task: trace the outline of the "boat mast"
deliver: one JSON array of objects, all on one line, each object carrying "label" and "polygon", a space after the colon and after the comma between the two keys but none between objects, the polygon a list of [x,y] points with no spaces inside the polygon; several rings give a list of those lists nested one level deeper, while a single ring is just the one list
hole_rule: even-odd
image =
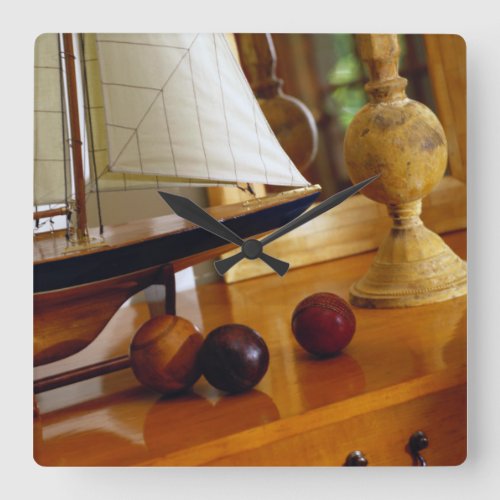
[{"label": "boat mast", "polygon": [[75,188],[76,214],[76,231],[77,241],[81,241],[87,237],[87,221],[84,172],[83,168],[82,147],[78,107],[78,102],[77,87],[75,65],[75,57],[73,47],[72,33],[63,33],[63,39],[64,55],[66,74],[71,139],[70,144],[73,160],[72,164]]}]

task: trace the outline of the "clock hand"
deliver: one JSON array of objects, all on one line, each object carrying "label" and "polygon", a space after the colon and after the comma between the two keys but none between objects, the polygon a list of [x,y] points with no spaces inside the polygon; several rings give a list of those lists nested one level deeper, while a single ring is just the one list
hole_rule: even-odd
[{"label": "clock hand", "polygon": [[289,263],[282,261],[267,254],[262,252],[259,258],[263,261],[277,273],[281,276],[285,275],[289,268]]},{"label": "clock hand", "polygon": [[221,260],[214,262],[214,266],[218,274],[222,276],[226,272],[232,267],[246,257],[243,252],[239,252],[236,254]]},{"label": "clock hand", "polygon": [[[328,198],[315,207],[302,214],[261,240],[247,240],[246,245],[251,244],[262,252],[262,248],[269,243],[284,235],[338,205],[357,192],[378,178],[380,174],[378,174],[344,190]],[[242,247],[242,252],[226,259],[220,260],[214,263],[220,275],[219,268],[223,274],[243,258],[247,256]],[[286,274],[286,270],[281,274]]]},{"label": "clock hand", "polygon": [[[233,265],[243,258],[246,257],[251,259],[260,258],[278,274],[283,275],[288,268],[289,264],[283,261],[274,258],[262,252],[260,242],[258,246],[258,254],[254,245],[248,244],[226,226],[212,217],[204,210],[187,198],[181,196],[163,192],[159,192],[163,199],[172,209],[177,215],[193,223],[224,240],[235,244],[242,247],[241,257],[233,261]],[[219,266],[215,266],[220,275]],[[258,241],[256,240],[247,240],[250,241]]]},{"label": "clock hand", "polygon": [[239,246],[243,245],[244,241],[226,226],[215,219],[193,202],[187,198],[181,196],[163,192],[159,192],[163,199],[177,215],[193,223],[224,240]]},{"label": "clock hand", "polygon": [[[246,258],[250,258],[242,251],[234,255],[224,259],[214,262],[214,266],[218,274],[222,276],[226,272],[232,267],[246,257]],[[286,273],[289,267],[288,263],[275,258],[267,254],[262,252],[258,257],[262,260],[278,274],[282,276]]]},{"label": "clock hand", "polygon": [[264,246],[282,236],[313,219],[334,207],[340,204],[348,198],[378,178],[380,174],[377,175],[360,182],[328,198],[310,210],[305,212],[266,237],[261,240],[262,245]]}]

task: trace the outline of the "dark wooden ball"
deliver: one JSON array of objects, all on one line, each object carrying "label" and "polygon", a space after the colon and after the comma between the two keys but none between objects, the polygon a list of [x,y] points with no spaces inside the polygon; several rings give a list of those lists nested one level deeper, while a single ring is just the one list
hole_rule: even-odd
[{"label": "dark wooden ball", "polygon": [[151,319],[141,326],[135,335],[130,346],[130,359],[132,369],[137,379],[145,386],[163,394],[174,394],[182,391],[193,385],[202,374],[197,360],[199,351],[203,343],[203,336],[194,324],[183,318],[172,315],[163,315]]},{"label": "dark wooden ball", "polygon": [[355,317],[348,303],[340,297],[332,293],[317,293],[305,298],[296,307],[292,316],[292,329],[295,337],[300,345],[307,351],[318,356],[328,356],[337,353],[347,346],[355,333],[356,323]]},{"label": "dark wooden ball", "polygon": [[245,391],[258,384],[267,371],[269,363],[269,351],[262,337],[252,329],[247,326],[239,324],[228,324],[219,327],[210,332],[206,338],[200,351],[199,359],[202,372],[210,384],[221,390],[233,393]]}]

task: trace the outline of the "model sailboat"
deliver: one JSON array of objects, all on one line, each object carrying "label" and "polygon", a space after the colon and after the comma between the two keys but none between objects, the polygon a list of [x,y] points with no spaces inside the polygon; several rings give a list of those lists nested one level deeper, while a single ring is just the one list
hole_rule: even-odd
[{"label": "model sailboat", "polygon": [[[104,34],[79,36],[47,34],[37,39],[35,55],[35,221],[61,214],[68,216],[66,230],[34,235],[34,349],[35,365],[45,364],[68,356],[86,347],[99,333],[119,307],[132,295],[158,281],[164,266],[169,265],[178,270],[218,255],[226,244],[222,240],[172,215],[93,230],[87,228],[85,200],[90,191],[154,188],[167,189],[170,185],[209,186],[253,183],[299,187],[310,185],[283,150],[270,128],[224,36],[216,34]],[[270,230],[293,219],[313,202],[319,191],[318,187],[307,187],[253,202],[211,208],[211,214],[244,238]],[[82,148],[82,137],[87,139],[87,146]]]}]

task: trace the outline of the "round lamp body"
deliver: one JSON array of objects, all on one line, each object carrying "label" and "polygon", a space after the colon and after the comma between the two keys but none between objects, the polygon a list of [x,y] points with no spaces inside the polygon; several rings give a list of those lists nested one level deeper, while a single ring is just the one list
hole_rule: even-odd
[{"label": "round lamp body", "polygon": [[269,364],[269,351],[262,337],[252,329],[247,326],[238,324],[227,324],[214,329],[206,338],[200,351],[199,359],[202,372],[210,384],[221,390],[233,393],[245,391],[258,384],[267,371]]},{"label": "round lamp body", "polygon": [[347,346],[355,333],[356,325],[355,316],[347,302],[335,294],[329,293],[317,293],[306,298],[297,305],[292,316],[292,330],[297,341],[306,351],[317,356],[329,356],[337,353]]},{"label": "round lamp body", "polygon": [[162,315],[146,322],[136,333],[130,346],[130,357],[132,369],[137,379],[145,386],[163,394],[174,394],[182,391],[190,387],[197,381],[201,374],[197,359],[199,351],[203,343],[203,336],[194,324],[183,318],[172,315]]},{"label": "round lamp body", "polygon": [[379,173],[381,178],[364,188],[363,194],[376,201],[387,204],[400,204],[418,200],[426,196],[443,177],[447,163],[447,142],[442,126],[433,112],[421,103],[406,98],[396,103],[368,103],[355,115],[346,132],[344,146],[344,153],[350,178],[354,184]]}]

